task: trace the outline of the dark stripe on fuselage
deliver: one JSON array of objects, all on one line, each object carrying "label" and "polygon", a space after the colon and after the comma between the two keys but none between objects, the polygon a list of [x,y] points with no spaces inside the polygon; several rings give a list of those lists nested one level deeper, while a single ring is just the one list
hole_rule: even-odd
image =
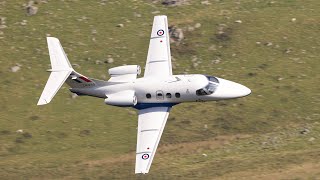
[{"label": "dark stripe on fuselage", "polygon": [[133,108],[140,110],[143,109],[155,107],[174,107],[172,106],[176,105],[180,103],[140,103],[136,104]]},{"label": "dark stripe on fuselage", "polygon": [[72,79],[72,80],[77,82],[78,83],[83,83],[77,79]]}]

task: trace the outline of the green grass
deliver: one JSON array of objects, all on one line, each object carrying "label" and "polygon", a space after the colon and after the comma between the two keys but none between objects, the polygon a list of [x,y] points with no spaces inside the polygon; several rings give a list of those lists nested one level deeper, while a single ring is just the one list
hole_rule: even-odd
[{"label": "green grass", "polygon": [[[142,1],[109,1],[104,5],[100,5],[100,1],[53,1],[38,4],[39,12],[34,16],[26,16],[22,6],[25,1],[5,0],[0,5],[0,16],[5,16],[8,28],[0,30],[4,33],[0,37],[0,72],[1,78],[0,107],[0,175],[9,179],[25,178],[38,179],[112,179],[167,179],[178,178],[182,179],[211,178],[231,179],[239,176],[253,179],[261,174],[271,174],[281,169],[284,173],[292,167],[310,163],[315,167],[318,163],[319,151],[319,91],[320,67],[318,62],[320,42],[319,33],[320,1],[314,0],[259,1],[245,0],[240,3],[231,0],[221,1],[210,1],[212,5],[203,5],[198,1],[190,1],[190,5],[175,7],[165,7],[160,2]],[[67,85],[63,87],[49,105],[38,107],[36,103],[42,91],[49,74],[44,70],[49,69],[49,60],[45,36],[49,34],[59,38],[72,64],[79,64],[76,70],[90,77],[108,80],[107,69],[124,64],[137,64],[144,67],[153,17],[155,11],[168,15],[170,25],[174,25],[183,29],[185,38],[180,45],[171,44],[175,74],[192,73],[205,73],[239,82],[251,88],[253,92],[250,96],[241,99],[215,102],[182,104],[173,108],[159,147],[159,152],[154,160],[150,174],[143,176],[134,176],[134,155],[136,140],[137,117],[132,109],[123,109],[104,105],[103,100],[87,97],[71,98]],[[319,173],[310,172],[279,177],[287,179],[320,177]],[[234,140],[227,140],[227,144],[215,145],[220,142],[219,137],[234,137],[243,135],[247,137]],[[228,30],[225,39],[218,38],[217,34],[221,23]],[[96,60],[105,61],[110,55],[116,61],[112,64],[96,64]],[[17,64],[21,65],[21,70],[15,73],[10,72],[10,67]],[[197,68],[193,68],[191,60],[195,57],[201,62]],[[201,22],[201,27],[189,32],[185,29]],[[303,135],[298,133],[306,127],[311,130],[309,134]],[[24,129],[24,134],[15,133],[19,129]],[[219,58],[221,63],[215,64],[211,62]],[[27,20],[27,26],[20,25],[23,20]],[[140,13],[141,17],[135,17],[133,13]],[[123,28],[116,27],[119,23],[124,24]],[[243,23],[234,23],[239,19]],[[201,156],[204,152],[208,157]],[[269,41],[272,45],[266,46]],[[315,140],[309,141],[312,136]]]}]

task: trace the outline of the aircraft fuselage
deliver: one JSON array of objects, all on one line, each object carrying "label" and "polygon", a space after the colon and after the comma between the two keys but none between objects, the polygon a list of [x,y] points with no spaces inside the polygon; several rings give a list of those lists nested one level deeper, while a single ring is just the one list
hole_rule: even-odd
[{"label": "aircraft fuselage", "polygon": [[[158,77],[138,78],[132,82],[110,83],[107,82],[104,86],[90,86],[86,88],[72,88],[71,91],[80,95],[86,95],[103,98],[108,98],[108,96],[118,92],[130,90],[134,92],[137,99],[137,104],[145,104],[143,105],[152,104],[160,104],[167,103],[175,105],[183,102],[194,102],[211,101],[235,98],[246,96],[251,93],[250,89],[240,84],[220,78],[198,74],[193,74],[189,75],[174,75],[160,78]],[[209,89],[209,93],[207,89],[201,90],[209,84],[213,85]]]}]

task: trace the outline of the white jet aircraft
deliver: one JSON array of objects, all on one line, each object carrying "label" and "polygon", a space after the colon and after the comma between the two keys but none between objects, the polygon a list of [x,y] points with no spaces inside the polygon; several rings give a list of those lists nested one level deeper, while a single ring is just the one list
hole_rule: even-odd
[{"label": "white jet aircraft", "polygon": [[72,67],[58,39],[51,37],[47,37],[47,41],[52,69],[48,70],[51,72],[50,76],[38,102],[38,105],[43,105],[49,103],[65,81],[71,87],[70,91],[79,95],[86,95],[105,99],[104,102],[109,105],[124,107],[132,107],[138,110],[138,124],[135,173],[148,173],[168,117],[170,109],[175,105],[185,102],[196,102],[211,101],[243,97],[251,93],[250,89],[240,84],[213,76],[197,74],[185,75],[173,75],[171,59],[167,17],[163,16],[155,16],[152,29],[147,59],[144,75],[141,79],[136,77],[142,71],[138,65],[129,65],[116,67],[109,69],[110,79],[106,81],[89,78],[75,71]]}]

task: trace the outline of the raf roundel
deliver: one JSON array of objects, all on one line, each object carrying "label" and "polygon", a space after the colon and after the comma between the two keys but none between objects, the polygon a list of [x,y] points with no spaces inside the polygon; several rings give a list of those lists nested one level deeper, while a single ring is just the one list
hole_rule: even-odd
[{"label": "raf roundel", "polygon": [[143,154],[142,157],[143,160],[145,160],[149,159],[149,154]]},{"label": "raf roundel", "polygon": [[159,36],[163,36],[164,34],[164,30],[161,29],[157,31],[157,35]]}]

